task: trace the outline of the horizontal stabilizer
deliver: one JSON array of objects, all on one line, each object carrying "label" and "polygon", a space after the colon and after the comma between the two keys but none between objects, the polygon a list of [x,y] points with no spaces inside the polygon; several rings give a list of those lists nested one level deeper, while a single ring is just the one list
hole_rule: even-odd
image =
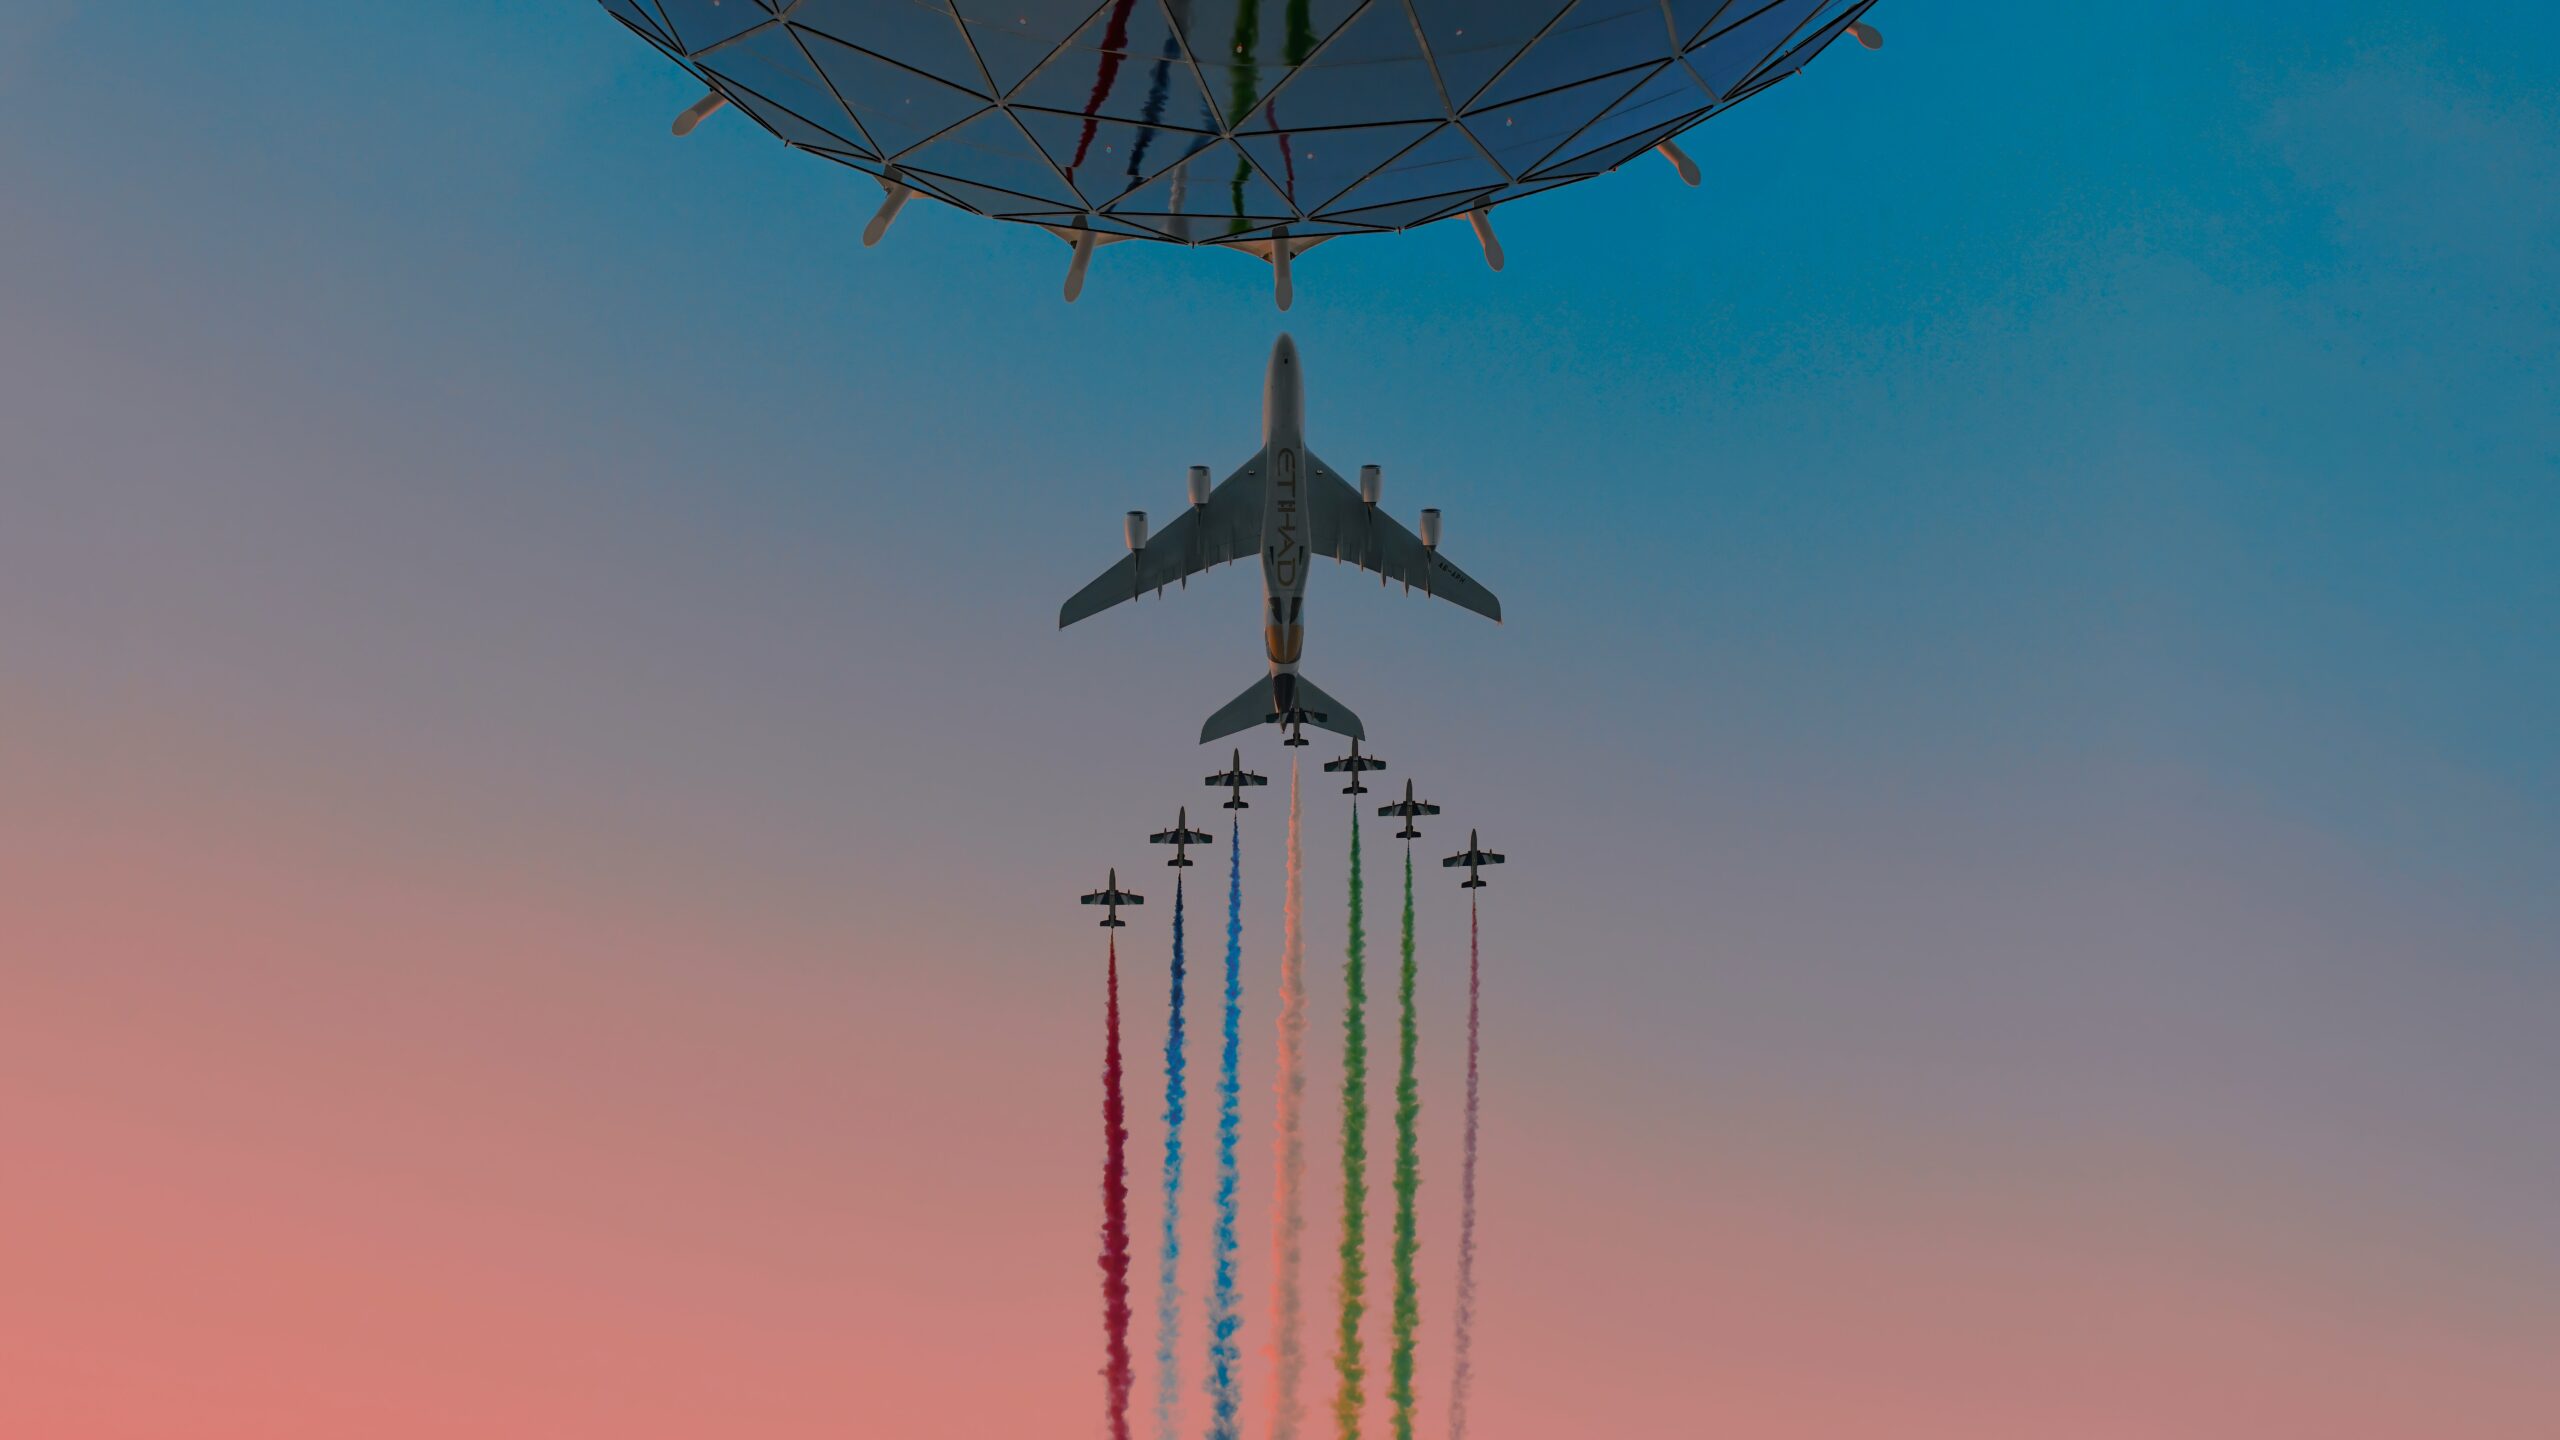
[{"label": "horizontal stabilizer", "polygon": [[1205,721],[1199,738],[1203,744],[1270,722],[1276,718],[1271,706],[1272,696],[1271,681],[1266,677],[1258,677],[1239,694]]}]

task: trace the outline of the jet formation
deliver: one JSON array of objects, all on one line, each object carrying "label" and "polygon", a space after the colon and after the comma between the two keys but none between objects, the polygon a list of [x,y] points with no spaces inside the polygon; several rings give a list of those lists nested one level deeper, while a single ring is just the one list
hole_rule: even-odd
[{"label": "jet formation", "polygon": [[[1408,778],[1402,799],[1378,806],[1379,816],[1402,819],[1404,828],[1396,832],[1397,839],[1420,839],[1417,819],[1441,814],[1441,806],[1415,798],[1414,783]],[[1166,862],[1168,866],[1187,867],[1197,864],[1187,857],[1187,847],[1212,843],[1213,835],[1188,827],[1187,807],[1180,807],[1175,827],[1149,834],[1149,843],[1175,846],[1175,855]],[[1228,789],[1230,797],[1222,807],[1239,810],[1250,807],[1240,794],[1245,787],[1268,784],[1264,777],[1242,769],[1240,749],[1232,752],[1230,769],[1204,778],[1206,786]],[[1460,888],[1485,888],[1481,867],[1504,864],[1505,856],[1482,849],[1476,832],[1471,830],[1468,848],[1443,860],[1444,868],[1466,867],[1469,875]],[[1116,913],[1120,905],[1143,905],[1143,896],[1119,889],[1114,867],[1104,889],[1083,895],[1081,903],[1110,907],[1100,925],[1109,929],[1126,926]],[[1325,771],[1351,774],[1354,783],[1344,793],[1367,792],[1358,782],[1361,773],[1386,769],[1385,762],[1372,755],[1363,755],[1355,738],[1349,754],[1324,763]]]}]

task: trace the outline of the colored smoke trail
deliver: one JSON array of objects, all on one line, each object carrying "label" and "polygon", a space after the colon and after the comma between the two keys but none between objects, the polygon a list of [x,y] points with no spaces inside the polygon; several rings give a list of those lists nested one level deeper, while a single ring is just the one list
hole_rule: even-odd
[{"label": "colored smoke trail", "polygon": [[1184,923],[1184,896],[1179,873],[1173,919],[1168,1022],[1165,1049],[1165,1141],[1162,1180],[1163,1207],[1157,1316],[1158,1342],[1157,1432],[1161,1440],[1170,1440],[1174,1424],[1179,1371],[1176,1347],[1179,1333],[1180,1202],[1184,1163],[1182,1139],[1186,1108],[1186,1029]]},{"label": "colored smoke trail", "polygon": [[1069,183],[1073,183],[1075,170],[1083,164],[1098,130],[1097,113],[1100,105],[1110,93],[1127,50],[1128,20],[1135,0],[1117,0],[1106,27],[1094,86],[1082,113],[1086,117],[1074,156],[1065,173]]},{"label": "colored smoke trail", "polygon": [[1128,1284],[1130,1254],[1127,1223],[1126,1130],[1123,1100],[1115,936],[1110,951],[1106,1034],[1104,1124],[1106,1155],[1103,1175],[1104,1221],[1099,1265],[1102,1270],[1106,1336],[1108,1409],[1113,1440],[1129,1440],[1128,1408],[1133,1379],[1128,1337],[1131,1315]]},{"label": "colored smoke trail", "polygon": [[1240,827],[1231,822],[1230,880],[1224,975],[1215,1228],[1213,1238],[1213,1290],[1208,1313],[1210,1339],[1208,1388],[1212,1404],[1211,1440],[1239,1440],[1236,1330],[1239,1326],[1235,1280],[1237,1246],[1238,1143],[1240,1130],[1241,932]]},{"label": "colored smoke trail", "polygon": [[1457,1295],[1453,1337],[1453,1372],[1450,1430],[1451,1440],[1465,1440],[1472,1377],[1471,1346],[1475,1299],[1474,1266],[1476,1251],[1476,1185],[1478,1154],[1480,1003],[1477,912],[1471,897],[1466,1083]]},{"label": "colored smoke trail", "polygon": [[1393,1238],[1394,1289],[1389,1387],[1395,1440],[1413,1440],[1413,1376],[1419,1309],[1414,1266],[1418,1245],[1416,1202],[1419,1183],[1418,1124],[1420,1105],[1416,1068],[1418,1037],[1416,1006],[1417,977],[1412,853],[1408,844],[1405,861],[1401,939],[1399,1065],[1396,1098],[1395,1212]]},{"label": "colored smoke trail", "polygon": [[1365,1313],[1367,1072],[1365,941],[1359,816],[1353,810],[1348,889],[1348,939],[1346,951],[1342,1158],[1343,1200],[1340,1248],[1339,1317],[1336,1354],[1338,1385],[1334,1407],[1339,1440],[1358,1440],[1365,1403],[1365,1360],[1360,1326]]},{"label": "colored smoke trail", "polygon": [[1302,1304],[1299,1279],[1303,1225],[1303,1120],[1306,1001],[1303,973],[1302,887],[1299,767],[1293,756],[1289,810],[1276,1089],[1274,1240],[1274,1387],[1271,1440],[1295,1440],[1303,1418]]}]

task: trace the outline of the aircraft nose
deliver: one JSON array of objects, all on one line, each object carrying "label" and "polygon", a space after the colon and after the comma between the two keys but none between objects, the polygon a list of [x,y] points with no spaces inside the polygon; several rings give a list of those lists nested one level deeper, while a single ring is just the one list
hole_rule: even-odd
[{"label": "aircraft nose", "polygon": [[1276,339],[1272,355],[1272,363],[1276,366],[1293,365],[1297,357],[1296,347],[1291,336],[1284,332]]}]

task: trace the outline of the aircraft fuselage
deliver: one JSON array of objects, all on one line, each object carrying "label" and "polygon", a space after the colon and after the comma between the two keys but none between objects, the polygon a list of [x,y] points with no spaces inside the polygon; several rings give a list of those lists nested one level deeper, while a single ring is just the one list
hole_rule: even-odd
[{"label": "aircraft fuselage", "polygon": [[1264,402],[1265,509],[1262,524],[1265,646],[1272,679],[1275,712],[1287,712],[1295,703],[1295,680],[1304,644],[1302,609],[1310,561],[1307,457],[1303,439],[1304,401],[1301,369],[1295,343],[1285,334],[1275,342],[1267,372]]}]

